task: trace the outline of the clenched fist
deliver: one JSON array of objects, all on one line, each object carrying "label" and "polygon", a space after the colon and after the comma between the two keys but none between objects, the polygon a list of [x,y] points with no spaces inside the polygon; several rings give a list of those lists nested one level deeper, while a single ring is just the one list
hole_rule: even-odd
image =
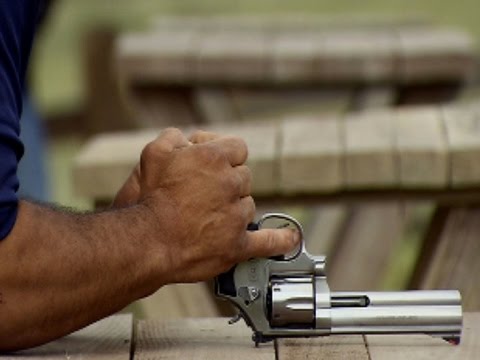
[{"label": "clenched fist", "polygon": [[165,129],[156,140],[148,144],[142,152],[140,161],[116,197],[114,206],[142,205],[155,233],[150,249],[158,254],[158,261],[161,284],[206,280],[229,269],[235,264],[253,257],[266,257],[285,253],[293,249],[299,241],[298,234],[289,229],[272,230],[268,229],[252,232],[246,232],[247,224],[253,221],[255,213],[255,205],[251,195],[251,173],[245,164],[248,154],[247,146],[242,139],[234,137],[221,137],[215,134],[204,132],[197,132],[188,140],[178,129]]}]

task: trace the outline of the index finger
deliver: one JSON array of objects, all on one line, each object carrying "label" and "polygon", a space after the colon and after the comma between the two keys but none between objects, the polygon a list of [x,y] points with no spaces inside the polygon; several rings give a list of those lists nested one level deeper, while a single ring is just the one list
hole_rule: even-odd
[{"label": "index finger", "polygon": [[245,259],[261,257],[268,257],[286,254],[294,249],[300,243],[300,234],[296,230],[285,228],[283,229],[263,229],[251,232],[247,232],[246,239],[247,243],[244,256]]}]

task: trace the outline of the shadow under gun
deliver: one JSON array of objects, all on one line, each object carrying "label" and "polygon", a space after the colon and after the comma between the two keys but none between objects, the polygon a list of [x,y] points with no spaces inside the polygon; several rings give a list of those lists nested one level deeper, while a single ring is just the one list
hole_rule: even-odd
[{"label": "shadow under gun", "polygon": [[272,258],[256,258],[239,264],[216,278],[216,293],[219,297],[229,300],[239,311],[238,315],[229,322],[233,323],[242,318],[253,331],[252,338],[256,345],[279,338],[294,337],[308,337],[341,334],[405,334],[420,333],[440,337],[453,344],[459,344],[462,326],[461,294],[455,290],[380,292],[331,292],[327,282],[324,256],[312,256],[305,249],[302,226],[296,219],[284,214],[265,214],[258,223],[249,225],[249,231],[264,228],[292,227],[297,229],[301,236],[301,245],[294,253]]}]

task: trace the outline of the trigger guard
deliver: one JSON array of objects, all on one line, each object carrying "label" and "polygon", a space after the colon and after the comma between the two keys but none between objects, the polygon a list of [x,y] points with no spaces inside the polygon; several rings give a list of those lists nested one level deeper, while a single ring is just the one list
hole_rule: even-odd
[{"label": "trigger guard", "polygon": [[283,213],[268,213],[264,214],[258,222],[258,229],[262,229],[263,223],[269,219],[282,219],[290,222],[296,227],[299,232],[300,236],[300,243],[298,247],[298,251],[292,255],[287,257],[288,256],[283,255],[272,257],[273,260],[282,260],[287,261],[295,259],[299,257],[302,253],[306,252],[304,238],[304,233],[303,228],[299,221],[293,217]]}]

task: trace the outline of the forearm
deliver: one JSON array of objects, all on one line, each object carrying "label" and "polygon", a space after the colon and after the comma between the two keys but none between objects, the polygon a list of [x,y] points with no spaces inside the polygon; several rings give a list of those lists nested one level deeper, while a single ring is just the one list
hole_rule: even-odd
[{"label": "forearm", "polygon": [[151,249],[152,221],[148,222],[148,212],[139,205],[125,209],[95,214],[78,215],[47,208],[21,201],[16,224],[10,235],[0,243],[0,350],[10,350],[37,345],[61,336],[117,311],[133,301],[147,295],[161,286],[162,282],[151,254],[162,249]]}]

